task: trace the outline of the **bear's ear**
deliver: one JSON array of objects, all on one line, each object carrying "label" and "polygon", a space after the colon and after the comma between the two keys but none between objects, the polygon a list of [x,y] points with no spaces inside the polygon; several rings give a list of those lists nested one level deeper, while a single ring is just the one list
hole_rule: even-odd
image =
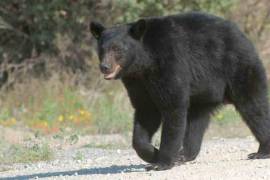
[{"label": "bear's ear", "polygon": [[129,31],[130,34],[134,39],[139,40],[142,38],[146,30],[147,23],[146,20],[142,19],[139,20],[132,25]]},{"label": "bear's ear", "polygon": [[102,33],[105,29],[105,27],[101,24],[97,22],[93,21],[90,23],[90,30],[93,36],[97,39],[99,39]]}]

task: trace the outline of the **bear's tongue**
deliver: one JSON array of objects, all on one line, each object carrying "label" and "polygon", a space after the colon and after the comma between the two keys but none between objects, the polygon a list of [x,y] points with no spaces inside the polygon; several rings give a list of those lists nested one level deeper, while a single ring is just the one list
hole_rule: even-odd
[{"label": "bear's tongue", "polygon": [[121,69],[121,66],[120,65],[116,65],[113,72],[108,74],[104,74],[104,79],[109,80],[114,79]]}]

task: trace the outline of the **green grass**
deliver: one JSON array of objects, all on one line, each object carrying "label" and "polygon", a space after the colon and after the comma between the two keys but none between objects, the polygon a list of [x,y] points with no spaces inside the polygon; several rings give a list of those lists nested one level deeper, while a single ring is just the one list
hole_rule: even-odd
[{"label": "green grass", "polygon": [[[61,128],[70,127],[74,129],[88,129],[87,132],[94,133],[119,133],[131,130],[133,111],[130,106],[128,98],[124,92],[126,91],[115,88],[107,87],[112,91],[106,92],[99,90],[96,92],[90,89],[91,93],[84,95],[81,92],[81,87],[75,87],[67,82],[63,82],[56,78],[41,82],[34,79],[24,84],[18,84],[11,90],[7,92],[3,92],[0,101],[0,125],[5,126],[26,126],[36,131],[40,131],[44,133],[57,133]],[[92,95],[97,93],[97,96]],[[116,89],[115,91],[111,89]]]},{"label": "green grass", "polygon": [[212,116],[212,120],[213,120],[217,123],[224,124],[237,122],[241,121],[242,118],[241,117],[237,111],[235,109],[233,105],[228,105],[221,108],[221,109]]},{"label": "green grass", "polygon": [[37,144],[32,145],[34,146],[28,147],[18,144],[9,144],[6,142],[0,142],[0,162],[3,164],[23,163],[33,162],[50,160],[53,156],[53,154],[51,150],[48,145],[44,144],[41,145]]},{"label": "green grass", "polygon": [[97,101],[92,110],[93,111],[94,119],[93,125],[96,127],[96,133],[119,133],[123,132],[130,131],[132,126],[132,122],[133,110],[130,108],[126,98],[125,98],[123,94],[118,94],[118,96],[103,96],[99,97],[98,101]]},{"label": "green grass", "polygon": [[252,134],[249,129],[247,125],[244,122],[239,114],[235,109],[233,105],[227,105],[222,108],[218,111],[212,116],[212,120],[206,133],[205,138],[210,139],[214,137],[231,138],[240,137],[244,137],[251,136]]}]

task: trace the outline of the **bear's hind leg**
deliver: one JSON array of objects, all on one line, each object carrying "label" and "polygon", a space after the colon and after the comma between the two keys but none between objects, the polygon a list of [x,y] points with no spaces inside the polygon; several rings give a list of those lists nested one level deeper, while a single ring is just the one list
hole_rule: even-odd
[{"label": "bear's hind leg", "polygon": [[236,79],[233,85],[232,92],[232,99],[233,103],[248,126],[260,144],[258,152],[249,155],[249,159],[255,159],[270,158],[270,122],[269,105],[267,95],[267,84],[266,77],[264,71],[261,66],[257,66],[244,71],[239,73],[236,77],[243,77]]},{"label": "bear's hind leg", "polygon": [[188,114],[187,120],[187,124],[185,136],[183,147],[179,153],[178,156],[178,162],[176,163],[182,163],[187,161],[191,161],[195,159],[199,153],[205,131],[207,129],[210,119],[210,113],[212,112],[213,108],[196,108],[190,107]]},{"label": "bear's hind leg", "polygon": [[240,113],[242,117],[260,144],[259,149],[257,153],[253,153],[248,156],[249,159],[259,159],[270,158],[270,122],[268,104],[267,96],[265,96],[261,95],[257,97],[250,97],[250,98],[240,102],[236,103],[236,108]]},{"label": "bear's hind leg", "polygon": [[256,65],[246,67],[244,66],[240,66],[244,69],[240,69],[235,75],[231,90],[231,98],[233,103],[248,126],[258,141],[260,145],[257,153],[250,154],[248,159],[257,159],[270,158],[270,120],[269,105],[267,95],[267,80],[265,72],[261,63],[254,64]]}]

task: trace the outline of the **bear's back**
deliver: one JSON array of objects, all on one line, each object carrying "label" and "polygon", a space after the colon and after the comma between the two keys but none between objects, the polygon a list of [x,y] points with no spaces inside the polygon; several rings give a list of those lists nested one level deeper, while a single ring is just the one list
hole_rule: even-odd
[{"label": "bear's back", "polygon": [[146,18],[149,30],[150,31],[159,31],[166,28],[171,27],[182,27],[188,30],[189,31],[198,31],[211,25],[217,27],[223,27],[232,26],[233,24],[231,22],[216,16],[200,12],[190,12],[188,13],[184,13],[173,15],[161,17],[154,17]]}]

